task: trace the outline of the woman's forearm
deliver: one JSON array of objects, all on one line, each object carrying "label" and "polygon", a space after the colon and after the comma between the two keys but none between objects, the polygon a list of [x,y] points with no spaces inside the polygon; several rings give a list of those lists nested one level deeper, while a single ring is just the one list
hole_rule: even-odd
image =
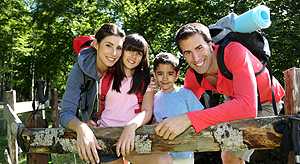
[{"label": "woman's forearm", "polygon": [[72,119],[67,125],[67,127],[77,133],[78,133],[79,130],[86,127],[87,125],[87,124],[81,121],[77,118],[76,117]]}]

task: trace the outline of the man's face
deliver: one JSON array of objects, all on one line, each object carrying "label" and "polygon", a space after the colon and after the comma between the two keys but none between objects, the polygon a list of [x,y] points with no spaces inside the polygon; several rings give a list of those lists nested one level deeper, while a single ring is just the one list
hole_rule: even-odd
[{"label": "man's face", "polygon": [[189,65],[192,68],[197,72],[201,74],[203,74],[207,73],[210,68],[212,64],[212,60],[213,56],[212,51],[212,44],[206,42],[201,34],[196,33],[189,37],[185,39],[180,41],[179,44],[184,57],[186,61]]}]

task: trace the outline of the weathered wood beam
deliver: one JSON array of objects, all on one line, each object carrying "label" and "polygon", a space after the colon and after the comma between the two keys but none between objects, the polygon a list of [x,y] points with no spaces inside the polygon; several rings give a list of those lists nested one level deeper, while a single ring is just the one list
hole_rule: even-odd
[{"label": "weathered wood beam", "polygon": [[[147,125],[140,128],[136,131],[135,150],[138,153],[160,152],[173,151],[193,151],[200,152],[226,150],[238,150],[250,148],[259,149],[272,149],[280,146],[281,134],[276,133],[273,126],[276,122],[287,119],[287,117],[267,117],[254,119],[235,121],[233,122],[220,124],[216,126],[212,126],[206,129],[199,134],[195,134],[192,128],[189,129],[172,141],[163,139],[155,135],[154,129],[155,125]],[[23,151],[37,153],[61,153],[76,152],[76,135],[74,132],[61,128],[42,128],[38,129],[20,128],[20,134],[18,138],[19,142],[24,144],[22,145]],[[102,148],[101,152],[104,153],[110,154],[114,151],[116,142],[122,131],[122,128],[98,128],[93,129],[98,141]]]}]

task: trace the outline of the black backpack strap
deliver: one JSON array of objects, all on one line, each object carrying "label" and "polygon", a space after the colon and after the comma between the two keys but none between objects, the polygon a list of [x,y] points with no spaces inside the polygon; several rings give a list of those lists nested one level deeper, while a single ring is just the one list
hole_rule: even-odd
[{"label": "black backpack strap", "polygon": [[228,69],[225,64],[224,57],[224,53],[225,47],[229,44],[230,40],[228,39],[224,40],[219,46],[219,48],[217,54],[217,63],[220,71],[223,76],[230,80],[233,80],[233,76],[231,72]]},{"label": "black backpack strap", "polygon": [[272,99],[272,104],[273,110],[275,115],[278,115],[278,112],[276,103],[274,91],[273,86],[273,79],[272,70],[270,66],[268,69],[269,70],[269,74],[271,85]]},{"label": "black backpack strap", "polygon": [[[224,50],[227,45],[231,42],[228,38],[227,40],[224,40],[219,46],[219,48],[217,54],[217,60],[218,66],[220,71],[223,76],[230,80],[233,80],[233,76],[231,72],[228,69],[225,64],[224,57]],[[262,106],[260,100],[260,93],[257,85],[257,104],[258,110],[262,110]],[[263,65],[263,67],[259,72],[255,73],[255,77],[256,76],[263,72],[265,68],[265,65]],[[273,94],[274,96],[273,87],[272,89],[272,104],[273,102]],[[274,109],[274,113],[277,115],[277,111],[276,109],[276,113]],[[276,107],[276,102],[275,105]],[[274,106],[273,108],[275,109]],[[272,81],[271,82],[272,84]]]},{"label": "black backpack strap", "polygon": [[262,106],[260,100],[260,93],[257,85],[257,106],[259,111],[260,111],[262,110]]}]

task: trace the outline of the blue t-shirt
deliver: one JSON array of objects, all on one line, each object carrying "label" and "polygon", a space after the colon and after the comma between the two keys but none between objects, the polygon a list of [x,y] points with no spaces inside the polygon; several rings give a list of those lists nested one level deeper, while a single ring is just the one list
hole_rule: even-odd
[{"label": "blue t-shirt", "polygon": [[[159,92],[155,94],[154,101],[154,116],[157,122],[161,122],[163,119],[176,116],[181,115],[188,112],[196,110],[200,110],[204,108],[203,106],[194,94],[189,89],[185,88],[176,88],[174,91],[170,92],[163,92],[159,91]],[[169,154],[174,158],[193,158],[193,152],[173,152]]]}]

